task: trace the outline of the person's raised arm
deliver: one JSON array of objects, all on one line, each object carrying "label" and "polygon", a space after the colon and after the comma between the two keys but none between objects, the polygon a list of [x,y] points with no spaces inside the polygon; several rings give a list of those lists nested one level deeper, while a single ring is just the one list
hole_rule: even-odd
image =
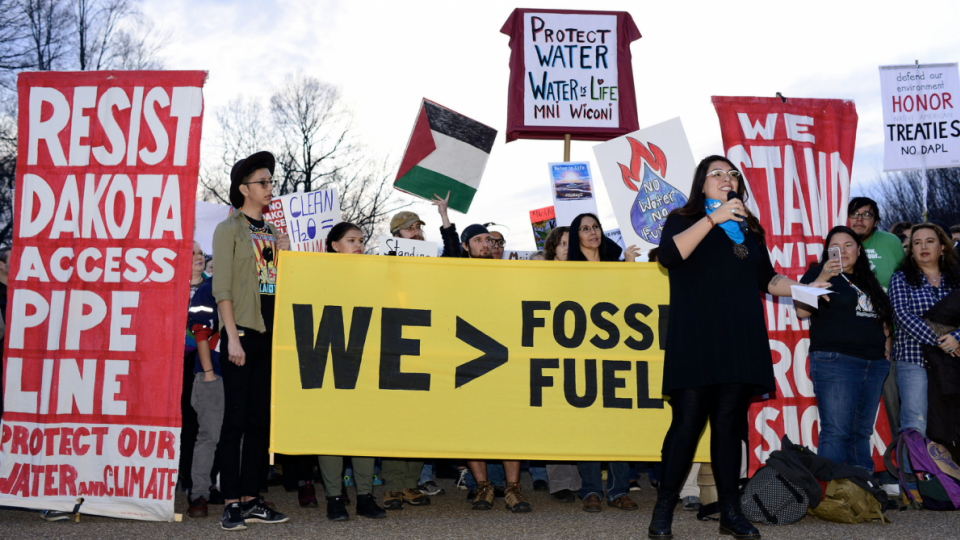
[{"label": "person's raised arm", "polygon": [[438,195],[434,194],[434,199],[430,202],[437,207],[442,220],[442,228],[446,229],[450,227],[451,223],[448,216],[448,206],[451,191],[448,191],[446,198],[442,198]]}]

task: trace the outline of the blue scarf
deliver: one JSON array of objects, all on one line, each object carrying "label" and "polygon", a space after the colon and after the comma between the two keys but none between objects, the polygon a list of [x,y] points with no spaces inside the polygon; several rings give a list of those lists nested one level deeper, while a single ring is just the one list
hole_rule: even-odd
[{"label": "blue scarf", "polygon": [[[722,228],[729,238],[735,243],[740,244],[744,242],[745,238],[744,233],[740,230],[738,222],[731,220],[718,224],[718,226]],[[705,204],[705,212],[709,215],[722,205],[721,201],[712,199],[706,199]]]}]

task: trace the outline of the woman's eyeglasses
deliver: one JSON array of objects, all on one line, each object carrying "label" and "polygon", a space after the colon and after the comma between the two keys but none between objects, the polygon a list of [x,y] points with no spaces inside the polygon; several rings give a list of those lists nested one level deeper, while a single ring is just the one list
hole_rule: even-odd
[{"label": "woman's eyeglasses", "polygon": [[709,179],[713,179],[722,180],[725,176],[729,176],[730,179],[739,181],[743,178],[740,172],[735,170],[725,171],[718,169],[710,172],[705,176]]},{"label": "woman's eyeglasses", "polygon": [[600,231],[601,227],[599,225],[595,224],[591,226],[581,226],[578,230],[582,233],[588,233],[592,231]]}]

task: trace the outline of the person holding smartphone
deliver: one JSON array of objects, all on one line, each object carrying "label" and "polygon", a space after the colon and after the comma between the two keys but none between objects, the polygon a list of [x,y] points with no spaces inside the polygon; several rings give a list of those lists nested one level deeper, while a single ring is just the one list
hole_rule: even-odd
[{"label": "person holding smartphone", "polygon": [[846,463],[874,472],[870,441],[884,382],[890,370],[888,359],[890,355],[893,311],[890,301],[870,267],[870,262],[858,235],[848,226],[836,226],[828,233],[820,263],[812,265],[801,279],[801,283],[830,282],[833,293],[827,298],[821,296],[817,306],[795,302],[798,317],[810,317],[810,372],[818,404],[820,423],[818,454],[838,463]]}]

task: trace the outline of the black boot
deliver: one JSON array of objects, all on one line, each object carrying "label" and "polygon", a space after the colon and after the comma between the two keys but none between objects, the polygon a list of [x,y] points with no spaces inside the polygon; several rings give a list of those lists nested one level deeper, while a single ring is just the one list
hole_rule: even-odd
[{"label": "black boot", "polygon": [[650,524],[648,528],[648,537],[652,539],[661,540],[672,539],[672,524],[673,514],[679,498],[677,493],[669,493],[662,491],[658,491],[658,496]]},{"label": "black boot", "polygon": [[757,528],[750,523],[743,514],[739,502],[739,497],[734,495],[727,497],[720,495],[719,499],[721,509],[719,534],[724,535],[730,535],[739,540],[759,540],[761,535]]}]

